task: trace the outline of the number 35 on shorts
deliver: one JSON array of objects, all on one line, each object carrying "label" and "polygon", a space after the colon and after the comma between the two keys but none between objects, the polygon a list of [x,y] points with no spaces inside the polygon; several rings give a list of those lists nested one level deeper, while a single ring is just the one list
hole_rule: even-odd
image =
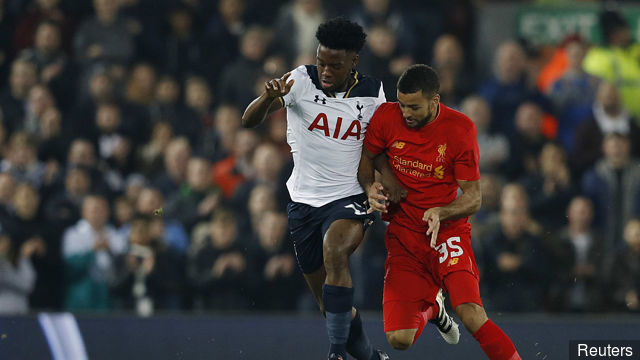
[{"label": "number 35 on shorts", "polygon": [[444,242],[436,246],[436,250],[441,254],[439,258],[439,263],[446,262],[447,258],[451,258],[450,265],[455,265],[457,262],[457,258],[464,253],[463,249],[455,243],[460,243],[461,239],[460,237],[450,237]]}]

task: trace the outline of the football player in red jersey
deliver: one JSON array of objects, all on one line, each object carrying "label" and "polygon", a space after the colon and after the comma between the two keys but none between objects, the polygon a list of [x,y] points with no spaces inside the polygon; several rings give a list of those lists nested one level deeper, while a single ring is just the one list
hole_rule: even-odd
[{"label": "football player in red jersey", "polygon": [[[371,210],[383,211],[383,219],[389,222],[385,237],[387,252],[383,304],[385,333],[389,342],[395,349],[408,349],[420,335],[427,321],[433,322],[449,343],[457,343],[459,338],[457,326],[444,312],[442,289],[448,292],[453,309],[490,359],[512,360],[521,359],[510,338],[486,316],[479,293],[479,276],[470,241],[471,225],[467,222],[468,217],[478,211],[481,205],[480,176],[478,164],[479,153],[474,124],[467,116],[440,103],[438,74],[427,65],[413,65],[402,74],[397,85],[398,102],[382,104],[374,114],[367,129],[359,173],[360,183],[367,192]],[[382,172],[382,183],[374,181],[372,162]],[[457,196],[459,187],[463,194]]]}]

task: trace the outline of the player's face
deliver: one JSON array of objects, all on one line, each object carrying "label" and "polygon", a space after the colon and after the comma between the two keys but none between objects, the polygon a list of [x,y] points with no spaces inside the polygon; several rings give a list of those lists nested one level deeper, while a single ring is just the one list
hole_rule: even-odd
[{"label": "player's face", "polygon": [[419,128],[425,125],[433,119],[437,113],[440,96],[437,94],[430,96],[425,96],[422,91],[411,93],[403,93],[398,90],[397,95],[398,100],[406,125],[411,128]]},{"label": "player's face", "polygon": [[358,59],[358,55],[352,51],[331,49],[319,44],[317,51],[317,63],[319,79],[321,85],[324,90],[330,92],[343,92],[347,90],[352,69],[356,66]]}]

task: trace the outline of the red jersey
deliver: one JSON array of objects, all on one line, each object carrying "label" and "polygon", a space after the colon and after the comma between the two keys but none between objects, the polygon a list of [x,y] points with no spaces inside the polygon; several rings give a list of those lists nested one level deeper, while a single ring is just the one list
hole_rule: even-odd
[{"label": "red jersey", "polygon": [[[398,103],[384,103],[376,110],[367,128],[364,143],[368,150],[374,154],[386,153],[396,176],[401,184],[408,190],[407,198],[398,204],[390,204],[387,214],[383,214],[383,219],[417,231],[426,231],[428,227],[422,218],[426,209],[447,205],[456,198],[459,186],[456,180],[474,181],[480,178],[478,162],[479,156],[475,125],[467,116],[440,103],[437,117],[429,123],[418,129],[407,127]],[[467,217],[458,220],[442,221],[441,232],[449,226],[467,223]]]}]

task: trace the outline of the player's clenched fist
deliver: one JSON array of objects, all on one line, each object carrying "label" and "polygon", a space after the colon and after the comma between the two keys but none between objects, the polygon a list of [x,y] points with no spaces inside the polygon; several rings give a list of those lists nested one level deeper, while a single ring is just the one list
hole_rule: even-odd
[{"label": "player's clenched fist", "polygon": [[287,82],[288,79],[292,72],[288,72],[278,79],[273,79],[265,83],[265,89],[267,96],[274,99],[288,94],[294,82],[293,78]]}]

